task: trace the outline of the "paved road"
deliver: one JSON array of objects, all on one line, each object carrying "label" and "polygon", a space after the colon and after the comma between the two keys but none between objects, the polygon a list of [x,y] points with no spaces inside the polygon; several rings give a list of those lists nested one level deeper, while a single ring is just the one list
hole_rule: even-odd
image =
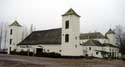
[{"label": "paved road", "polygon": [[0,67],[125,67],[125,62],[120,60],[107,60],[93,59],[95,60],[91,59],[63,59],[59,58],[57,59],[53,58],[37,57],[20,56],[8,55],[0,54]]}]

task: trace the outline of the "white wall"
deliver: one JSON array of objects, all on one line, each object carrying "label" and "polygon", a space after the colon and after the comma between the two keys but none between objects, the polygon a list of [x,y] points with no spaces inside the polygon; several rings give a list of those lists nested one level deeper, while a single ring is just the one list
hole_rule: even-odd
[{"label": "white wall", "polygon": [[107,34],[108,39],[109,43],[113,45],[118,46],[117,43],[117,42],[115,34]]},{"label": "white wall", "polygon": [[[120,58],[121,56],[121,54],[119,52],[119,48],[106,46],[104,47],[98,46],[82,46],[83,48],[83,55],[84,57],[87,53],[89,55],[87,56],[92,56],[100,58],[104,58],[103,57],[101,54],[101,52],[98,53],[100,54],[96,54],[96,52],[101,51],[105,51],[109,53],[111,53],[112,56],[113,56],[112,52],[113,54],[114,52],[114,57]],[[89,48],[91,47],[91,51]]]},{"label": "white wall", "polygon": [[[91,56],[99,58],[103,58],[104,57],[100,54],[102,53],[98,51],[102,51],[102,47],[98,46],[82,46],[83,50],[83,55],[84,57],[87,53],[88,56]],[[98,52],[98,54],[95,53]],[[91,47],[91,51],[90,49]]]},{"label": "white wall", "polygon": [[[47,45],[41,44],[43,45],[29,45],[29,49],[28,47],[27,49],[27,45],[22,45],[18,46],[17,52],[18,50],[18,52],[22,50],[24,51],[28,51],[26,50],[30,49],[30,52],[32,52],[36,53],[36,49],[38,48],[42,48],[44,52],[52,52],[61,53],[60,51],[61,49],[61,44],[50,44],[52,45],[46,44]],[[49,50],[50,51],[48,51],[48,50]]]},{"label": "white wall", "polygon": [[[9,43],[8,50],[8,54],[10,52],[9,47],[11,47],[11,51],[12,51],[17,48],[17,44],[22,41],[22,27],[14,26],[10,26],[8,31],[9,35],[8,41]],[[12,28],[12,35],[10,35],[10,31]],[[10,39],[12,39],[12,44],[10,44]]]},{"label": "white wall", "polygon": [[[80,18],[74,15],[70,15],[68,16],[63,16],[62,19],[62,43],[61,48],[62,46],[62,53],[61,51],[62,56],[81,56],[82,54],[82,47],[80,46],[80,42],[79,38],[80,34],[80,24],[79,26],[80,22],[79,20]],[[69,20],[69,29],[65,29],[65,21],[68,20]],[[69,41],[67,44],[65,41],[65,34],[69,34]]]}]

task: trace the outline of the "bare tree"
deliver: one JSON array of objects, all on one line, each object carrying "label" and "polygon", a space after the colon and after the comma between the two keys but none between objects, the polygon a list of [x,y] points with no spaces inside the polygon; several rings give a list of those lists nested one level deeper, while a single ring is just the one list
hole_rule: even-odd
[{"label": "bare tree", "polygon": [[6,22],[4,25],[4,45],[3,49],[6,49],[7,43],[7,32],[8,26]]},{"label": "bare tree", "polygon": [[2,33],[3,27],[3,23],[0,23],[0,49],[1,51],[2,41]]},{"label": "bare tree", "polygon": [[30,31],[32,34],[33,30],[33,24],[31,24]]},{"label": "bare tree", "polygon": [[123,46],[122,48],[123,44],[122,41],[123,37],[122,39],[123,29],[124,28],[120,25],[117,25],[115,29],[116,36],[117,40],[117,44],[118,43],[120,48],[120,52],[123,53]]}]

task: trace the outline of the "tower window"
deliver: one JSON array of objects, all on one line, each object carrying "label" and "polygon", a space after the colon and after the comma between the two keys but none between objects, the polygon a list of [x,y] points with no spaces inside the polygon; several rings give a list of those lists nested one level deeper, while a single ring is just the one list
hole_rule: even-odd
[{"label": "tower window", "polygon": [[75,48],[77,48],[77,45],[75,45]]},{"label": "tower window", "polygon": [[69,42],[69,34],[66,34],[65,37],[65,42]]},{"label": "tower window", "polygon": [[10,35],[12,35],[12,29],[10,29]]},{"label": "tower window", "polygon": [[10,44],[12,44],[12,39],[10,39]]},{"label": "tower window", "polygon": [[65,28],[68,29],[69,27],[69,21],[67,20],[65,24]]},{"label": "tower window", "polygon": [[100,53],[96,52],[96,56],[97,55]]},{"label": "tower window", "polygon": [[62,52],[62,50],[59,50],[59,52]]},{"label": "tower window", "polygon": [[77,36],[75,38],[77,41]]},{"label": "tower window", "polygon": [[91,47],[89,47],[89,50],[91,50]]},{"label": "tower window", "polygon": [[48,49],[47,51],[49,52],[51,50]]}]

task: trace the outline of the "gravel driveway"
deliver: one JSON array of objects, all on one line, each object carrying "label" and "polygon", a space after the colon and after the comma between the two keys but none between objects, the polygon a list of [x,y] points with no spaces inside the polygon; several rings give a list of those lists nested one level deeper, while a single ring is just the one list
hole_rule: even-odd
[{"label": "gravel driveway", "polygon": [[53,58],[37,57],[32,57],[24,56],[10,55],[0,54],[0,67],[125,67],[125,62],[121,60],[111,60],[95,59],[71,59],[57,58]]}]

